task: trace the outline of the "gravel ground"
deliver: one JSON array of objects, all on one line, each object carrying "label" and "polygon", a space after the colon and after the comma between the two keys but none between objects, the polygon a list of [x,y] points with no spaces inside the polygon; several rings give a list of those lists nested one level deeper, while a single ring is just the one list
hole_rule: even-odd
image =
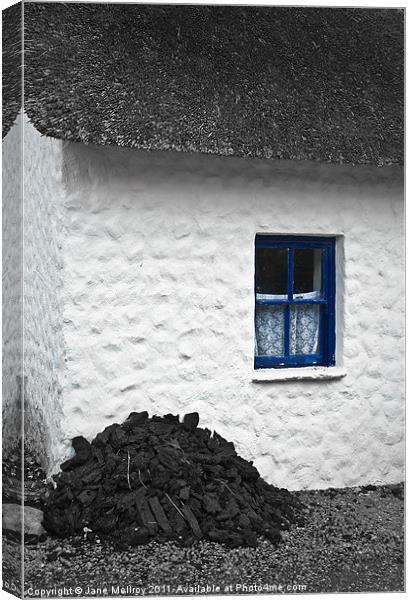
[{"label": "gravel ground", "polygon": [[[205,591],[200,587],[209,585],[214,592],[239,593],[244,592],[339,592],[400,591],[404,589],[403,572],[404,545],[403,514],[404,506],[402,486],[387,486],[375,488],[365,488],[296,492],[296,496],[306,505],[305,526],[294,526],[285,534],[277,549],[267,540],[260,540],[257,548],[228,549],[216,543],[200,542],[189,548],[183,548],[173,543],[160,544],[156,543],[120,551],[103,541],[74,538],[65,541],[50,539],[35,546],[26,546],[25,565],[26,590],[32,595],[32,590],[40,588],[71,587],[76,596],[75,586],[80,586],[83,595],[91,595],[91,588],[106,588],[96,594],[119,595],[124,587],[123,595],[133,595],[140,592],[126,587],[144,588],[146,594],[193,594]],[[283,586],[280,590],[274,586]]]}]

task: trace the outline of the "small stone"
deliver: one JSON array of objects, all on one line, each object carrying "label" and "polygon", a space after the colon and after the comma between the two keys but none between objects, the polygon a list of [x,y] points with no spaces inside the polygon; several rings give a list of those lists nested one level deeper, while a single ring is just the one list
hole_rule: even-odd
[{"label": "small stone", "polygon": [[52,551],[46,557],[48,562],[52,562],[56,560],[58,557],[58,552],[56,551]]},{"label": "small stone", "polygon": [[[42,524],[43,518],[43,511],[32,507],[24,506],[24,537],[26,542],[34,543],[46,537],[46,532]],[[3,520],[2,518],[3,529],[10,538],[21,540],[21,528],[23,517],[23,513],[22,506],[17,504],[3,504],[2,508]]]}]

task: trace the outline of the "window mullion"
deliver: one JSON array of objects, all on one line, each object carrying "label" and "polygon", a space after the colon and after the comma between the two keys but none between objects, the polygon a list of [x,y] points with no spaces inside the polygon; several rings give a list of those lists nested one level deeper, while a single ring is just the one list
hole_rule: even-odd
[{"label": "window mullion", "polygon": [[288,303],[286,307],[284,316],[285,320],[284,329],[284,353],[285,357],[289,357],[290,353],[290,302],[292,302],[293,296],[293,279],[294,257],[294,251],[292,248],[288,248]]},{"label": "window mullion", "polygon": [[288,303],[285,308],[284,321],[284,356],[287,357],[289,356],[290,346],[290,306]]},{"label": "window mullion", "polygon": [[293,299],[293,288],[294,284],[293,279],[294,255],[294,249],[290,248],[288,250],[288,300],[290,303]]}]

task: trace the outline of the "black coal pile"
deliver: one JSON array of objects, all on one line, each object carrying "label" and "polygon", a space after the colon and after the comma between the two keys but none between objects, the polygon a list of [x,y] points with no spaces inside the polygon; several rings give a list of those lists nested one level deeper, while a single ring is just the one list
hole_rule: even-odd
[{"label": "black coal pile", "polygon": [[90,443],[81,436],[71,440],[76,455],[61,465],[62,472],[54,477],[56,486],[46,496],[44,508],[44,526],[50,532],[60,537],[91,531],[123,544],[144,544],[154,538],[158,540],[175,539],[188,546],[197,539],[207,539],[232,546],[256,546],[258,536],[263,536],[276,544],[280,539],[280,530],[285,529],[298,518],[299,509],[296,499],[286,490],[276,488],[264,481],[251,463],[238,456],[233,444],[214,432],[198,427],[199,417],[197,413],[186,414],[181,424],[179,417],[171,414],[149,418],[147,412],[132,413],[122,425],[114,424],[108,427]]}]

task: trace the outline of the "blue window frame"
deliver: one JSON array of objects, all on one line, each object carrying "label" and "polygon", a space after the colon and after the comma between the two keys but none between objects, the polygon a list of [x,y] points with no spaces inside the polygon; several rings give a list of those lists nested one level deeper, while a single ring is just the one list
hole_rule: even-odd
[{"label": "blue window frame", "polygon": [[295,236],[277,236],[256,234],[255,242],[255,369],[298,367],[314,365],[330,366],[335,364],[335,238],[327,237]]}]

